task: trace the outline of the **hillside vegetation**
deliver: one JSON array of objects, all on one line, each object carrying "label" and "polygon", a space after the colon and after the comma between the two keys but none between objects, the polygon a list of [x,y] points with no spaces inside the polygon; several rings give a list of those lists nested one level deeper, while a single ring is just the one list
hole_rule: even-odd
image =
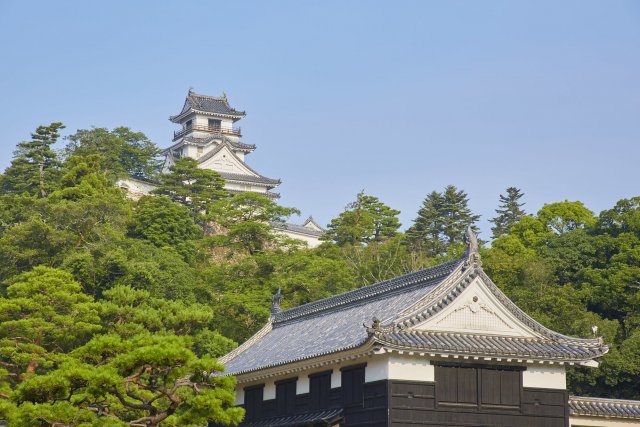
[{"label": "hillside vegetation", "polygon": [[[62,123],[38,127],[30,140],[18,144],[13,161],[0,178],[0,419],[8,419],[11,426],[129,426],[205,426],[208,420],[236,426],[244,411],[233,407],[234,378],[203,373],[224,371],[216,359],[253,334],[268,319],[272,294],[282,288],[284,309],[356,288],[460,256],[464,252],[463,231],[480,218],[468,209],[466,192],[450,185],[441,191],[428,189],[415,221],[401,233],[398,212],[364,191],[329,223],[320,247],[313,249],[275,233],[268,222],[284,220],[297,211],[255,194],[228,194],[222,178],[215,172],[198,169],[195,161],[181,158],[168,174],[160,174],[159,149],[141,133],[125,128],[80,130],[66,139],[64,150],[54,151]],[[640,399],[640,197],[631,197],[596,215],[579,201],[549,203],[534,214],[526,214],[520,189],[509,187],[497,200],[492,240],[481,252],[484,269],[517,305],[548,327],[567,335],[591,337],[593,325],[611,347],[598,369],[571,368],[569,388],[575,394]],[[118,179],[130,175],[159,182],[157,194],[134,201],[115,185]]]}]

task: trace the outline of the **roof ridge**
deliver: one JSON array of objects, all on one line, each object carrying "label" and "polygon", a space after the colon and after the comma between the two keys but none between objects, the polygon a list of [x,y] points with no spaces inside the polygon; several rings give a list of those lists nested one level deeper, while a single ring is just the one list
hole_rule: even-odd
[{"label": "roof ridge", "polygon": [[293,320],[300,317],[356,302],[377,296],[390,293],[398,290],[407,288],[422,282],[451,274],[454,270],[467,259],[463,257],[445,262],[440,264],[423,269],[415,271],[387,280],[369,285],[364,286],[357,289],[308,303],[279,313],[274,316],[274,326],[278,324]]},{"label": "roof ridge", "polygon": [[568,400],[574,400],[578,401],[579,400],[597,402],[618,403],[623,404],[627,404],[640,406],[640,401],[636,400],[625,399],[611,398],[596,397],[586,396],[580,396],[570,395]]},{"label": "roof ridge", "polygon": [[207,98],[216,100],[225,101],[227,100],[226,96],[222,95],[223,96],[218,96],[201,94],[197,93],[190,89],[188,95],[189,96],[193,96]]}]

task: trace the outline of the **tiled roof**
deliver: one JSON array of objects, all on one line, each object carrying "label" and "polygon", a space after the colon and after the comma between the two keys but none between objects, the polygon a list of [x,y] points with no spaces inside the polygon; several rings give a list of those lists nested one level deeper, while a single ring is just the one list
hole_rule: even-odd
[{"label": "tiled roof", "polygon": [[242,174],[238,174],[225,172],[219,172],[222,177],[229,181],[236,181],[247,182],[251,183],[264,184],[270,186],[277,186],[282,182],[278,179],[273,179],[262,176],[255,176]]},{"label": "tiled roof", "polygon": [[274,187],[281,184],[281,180],[264,177],[239,158],[233,151],[229,140],[223,140],[217,147],[198,159],[197,160],[199,164],[203,163],[210,159],[225,147],[229,147],[231,152],[230,154],[247,169],[255,174],[255,176],[244,174],[240,174],[218,171],[225,179],[235,181],[263,184]]},{"label": "tiled roof", "polygon": [[613,399],[598,398],[588,397],[570,396],[569,401],[570,414],[576,416],[584,415],[585,416],[591,416],[617,418],[640,419],[640,401]]},{"label": "tiled roof", "polygon": [[[322,231],[324,231],[324,229],[321,225],[316,222],[312,216],[309,216],[302,225],[303,226],[309,228],[316,228]],[[308,227],[310,225],[313,227]]]},{"label": "tiled roof", "polygon": [[284,416],[245,422],[240,424],[241,427],[291,427],[314,426],[320,424],[324,425],[331,424],[342,418],[343,408],[336,408],[334,409],[327,409],[310,412],[294,415]]},{"label": "tiled roof", "polygon": [[325,232],[314,229],[306,227],[302,225],[293,224],[281,222],[274,222],[276,221],[270,223],[272,227],[278,229],[307,235],[317,237],[321,236]]},{"label": "tiled roof", "polygon": [[190,90],[189,91],[182,110],[179,114],[170,117],[170,120],[174,122],[179,122],[179,118],[191,110],[228,116],[237,119],[244,117],[247,114],[243,111],[237,111],[230,106],[225,95],[221,96],[211,96],[198,94]]},{"label": "tiled roof", "polygon": [[461,265],[462,260],[456,260],[437,266],[415,272],[393,279],[304,305],[276,314],[272,320],[272,329],[239,352],[233,352],[220,360],[225,364],[227,373],[236,374],[257,370],[360,346],[368,340],[369,336],[362,323],[371,323],[373,318],[384,319],[391,317],[404,308],[431,292],[444,278]]},{"label": "tiled roof", "polygon": [[[443,355],[468,355],[476,357],[506,358],[566,362],[587,362],[606,353],[608,349],[600,339],[587,339],[564,336],[541,325],[513,304],[486,275],[480,266],[477,242],[473,233],[469,241],[469,248],[463,257],[439,265],[274,314],[264,328],[245,343],[221,359],[230,374],[241,374],[356,348],[365,345],[381,344],[383,348],[393,351],[415,350]],[[437,332],[414,328],[444,309],[478,278],[483,285],[522,326],[532,332],[525,337],[513,336],[497,336],[491,333]]]},{"label": "tiled roof", "polygon": [[[267,191],[263,193],[256,193],[258,194],[267,197],[271,199],[278,199],[281,197],[280,193],[276,193],[268,191]],[[230,189],[226,189],[227,192],[234,194],[239,194],[247,192],[245,191],[236,190]]]},{"label": "tiled roof", "polygon": [[586,340],[581,346],[570,342],[563,342],[547,340],[515,337],[493,336],[474,334],[423,331],[419,330],[409,330],[375,334],[375,341],[381,344],[404,349],[411,349],[425,351],[449,352],[459,354],[470,353],[490,356],[495,355],[505,357],[546,359],[544,360],[560,359],[565,360],[569,359],[582,360],[597,358],[604,354],[602,346],[597,340]]},{"label": "tiled roof", "polygon": [[[221,138],[219,136],[215,136],[203,138],[199,138],[191,136],[183,137],[183,141],[198,145],[206,145],[215,140],[219,140]],[[223,137],[224,140],[229,143],[229,145],[235,149],[242,151],[250,152],[256,149],[256,146],[252,144],[247,144],[235,141],[229,138]],[[180,143],[176,144],[170,148],[177,147]]]}]

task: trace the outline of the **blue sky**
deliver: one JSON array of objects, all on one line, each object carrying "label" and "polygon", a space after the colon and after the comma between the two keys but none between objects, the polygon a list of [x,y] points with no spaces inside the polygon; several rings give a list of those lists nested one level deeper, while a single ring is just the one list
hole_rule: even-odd
[{"label": "blue sky", "polygon": [[9,165],[14,147],[39,125],[63,120],[67,135],[83,128],[127,126],[145,133],[162,148],[170,145],[174,125],[166,119],[180,110],[188,88],[214,96],[226,92],[233,107],[248,111],[241,123],[245,142],[259,146],[247,161],[265,176],[281,178],[282,205],[295,206],[325,225],[362,189],[401,211],[402,224],[409,226],[426,194],[452,183],[469,193],[471,209],[482,216],[481,228],[487,237],[499,194],[509,185],[523,189],[527,211],[536,212],[546,201],[581,200],[595,212],[612,207],[618,199],[640,195],[640,2],[636,1],[235,1],[215,2],[121,1],[93,2],[0,0],[0,122],[4,134],[0,146],[0,169]]}]

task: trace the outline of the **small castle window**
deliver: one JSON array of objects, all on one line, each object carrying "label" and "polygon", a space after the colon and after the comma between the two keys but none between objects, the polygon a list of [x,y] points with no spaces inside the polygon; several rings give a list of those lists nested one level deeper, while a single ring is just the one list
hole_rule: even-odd
[{"label": "small castle window", "polygon": [[189,121],[185,122],[185,128],[190,129],[192,126],[192,120],[187,120]]}]

